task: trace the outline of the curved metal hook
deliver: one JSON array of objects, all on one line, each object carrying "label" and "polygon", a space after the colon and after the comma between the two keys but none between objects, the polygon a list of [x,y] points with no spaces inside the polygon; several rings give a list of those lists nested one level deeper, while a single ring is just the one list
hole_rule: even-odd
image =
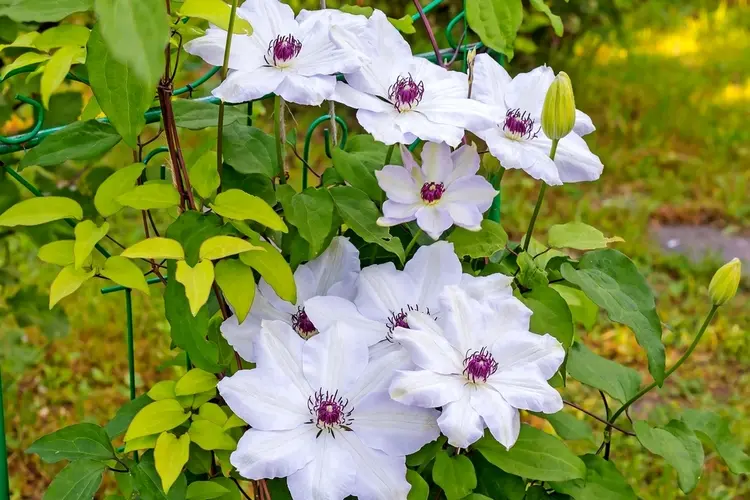
[{"label": "curved metal hook", "polygon": [[9,138],[0,135],[0,142],[9,145],[17,145],[29,141],[37,135],[41,129],[45,116],[45,111],[44,107],[40,102],[25,96],[16,94],[15,98],[24,103],[29,104],[35,108],[35,124],[29,132]]},{"label": "curved metal hook", "polygon": [[[154,149],[148,153],[145,157],[142,162],[144,165],[148,165],[149,161],[158,154],[165,153],[169,152],[169,148],[165,146],[161,146]],[[160,177],[162,180],[166,179],[166,169],[162,164],[160,172]],[[142,174],[142,179],[146,180],[145,179],[145,168]]]},{"label": "curved metal hook", "polygon": [[[331,119],[331,115],[327,114],[315,119],[308,128],[305,136],[303,152],[303,161],[305,165],[303,165],[302,188],[305,189],[308,183],[308,172],[310,143],[313,133],[317,127]],[[342,132],[340,142],[338,145],[341,149],[345,148],[348,137],[348,128],[346,123],[340,116],[335,116],[335,120],[341,127]],[[327,156],[331,159],[330,136],[329,130],[326,128],[324,131],[325,145],[325,151]]]}]

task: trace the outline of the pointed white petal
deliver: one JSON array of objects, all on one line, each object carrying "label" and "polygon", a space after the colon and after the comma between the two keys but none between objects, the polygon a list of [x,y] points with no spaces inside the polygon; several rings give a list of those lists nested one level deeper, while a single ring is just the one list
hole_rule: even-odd
[{"label": "pointed white petal", "polygon": [[426,182],[430,182],[441,183],[447,180],[453,169],[453,164],[451,156],[451,148],[446,144],[429,142],[423,145],[421,156],[422,162],[422,170],[425,176]]},{"label": "pointed white petal", "polygon": [[492,435],[497,441],[508,449],[514,445],[518,437],[520,430],[520,414],[518,410],[507,403],[498,391],[487,385],[483,384],[477,386],[475,391],[471,397],[471,405],[480,415],[489,429]]},{"label": "pointed white petal", "polygon": [[350,494],[354,488],[356,470],[351,465],[352,459],[347,447],[338,439],[325,432],[316,439],[314,451],[314,458],[305,467],[289,476],[287,482],[292,498],[310,500],[341,500]]},{"label": "pointed white petal", "polygon": [[[348,299],[353,298],[355,293],[355,282],[360,270],[359,251],[346,237],[339,236],[334,238],[328,248],[319,256],[308,263],[301,266],[297,270],[304,269],[311,271],[312,285],[308,296],[304,296],[304,300],[317,296],[335,294]],[[295,272],[295,281],[297,281],[297,272]],[[298,297],[302,297],[299,293],[299,284],[298,287]]]},{"label": "pointed white petal", "polygon": [[[549,380],[559,369],[565,357],[565,350],[558,340],[548,334],[540,335],[523,330],[503,329],[503,332],[490,347],[496,362],[498,363],[498,371],[509,371],[522,372],[530,368],[538,369],[545,381]],[[499,315],[497,321],[502,321]]]},{"label": "pointed white petal", "polygon": [[297,387],[298,391],[307,398],[313,391],[303,374],[302,363],[302,351],[305,341],[294,331],[290,325],[280,321],[263,321],[258,340],[255,345],[256,353],[256,366],[265,372],[283,381],[288,380]]},{"label": "pointed white petal", "polygon": [[220,330],[222,334],[229,344],[246,360],[251,362],[255,362],[255,344],[259,337],[262,320],[279,320],[290,324],[291,315],[285,310],[281,311],[275,308],[265,297],[262,293],[257,293],[253,302],[250,313],[241,324],[238,324],[238,319],[235,314],[222,323]]},{"label": "pointed white petal", "polygon": [[382,208],[384,216],[381,218],[383,222],[378,221],[378,225],[389,227],[395,225],[415,220],[417,211],[425,205],[421,200],[418,202],[407,204],[400,203],[390,200],[386,200],[384,203]]},{"label": "pointed white petal", "polygon": [[471,231],[481,231],[481,223],[483,219],[482,214],[475,204],[470,204],[462,202],[448,202],[446,206],[451,217],[456,225]]},{"label": "pointed white petal", "polygon": [[355,109],[361,109],[376,112],[387,112],[393,109],[392,105],[370,94],[362,92],[343,82],[337,82],[334,92],[330,99]]},{"label": "pointed white petal", "polygon": [[551,414],[560,411],[563,407],[563,402],[560,393],[550,386],[539,369],[532,366],[525,366],[521,369],[505,371],[499,370],[488,378],[487,382],[502,395],[503,399],[515,408],[547,413]]},{"label": "pointed white petal", "polygon": [[305,342],[303,349],[303,370],[306,378],[313,388],[321,388],[325,391],[345,393],[357,380],[366,368],[369,357],[368,347],[364,340],[358,337],[358,332],[345,323],[339,322]]},{"label": "pointed white petal", "polygon": [[435,311],[439,308],[438,298],[444,287],[460,283],[462,271],[460,262],[453,249],[453,244],[448,242],[436,242],[431,245],[420,247],[405,266],[404,270],[412,279],[417,286],[417,291],[419,299],[418,304],[421,310],[426,311],[430,310]]},{"label": "pointed white petal", "polygon": [[460,178],[475,175],[479,170],[481,160],[475,145],[463,145],[452,153],[451,157],[453,165],[453,170],[445,182],[448,185]]},{"label": "pointed white petal", "polygon": [[315,457],[315,435],[318,429],[312,425],[303,424],[291,430],[283,431],[264,431],[253,429],[248,430],[242,437],[238,443],[237,449],[231,454],[230,459],[231,464],[236,467],[240,475],[248,479],[259,479],[281,477],[285,477],[305,467]]},{"label": "pointed white petal", "polygon": [[[394,109],[395,113],[391,119],[403,134],[404,138],[416,137],[425,141],[440,143],[444,142],[452,147],[456,147],[461,141],[464,135],[464,129],[449,121],[441,122],[434,121],[419,110],[420,105],[416,108],[407,112],[400,113]],[[413,140],[404,140],[399,142],[406,144],[413,142]]]},{"label": "pointed white petal", "polygon": [[484,423],[482,419],[475,409],[471,406],[472,392],[476,390],[473,386],[468,386],[460,399],[443,406],[442,413],[437,422],[442,432],[448,439],[448,443],[453,446],[464,449],[471,445],[482,437],[484,432]]},{"label": "pointed white petal", "polygon": [[357,52],[337,47],[331,39],[329,32],[330,28],[326,22],[320,21],[303,23],[300,30],[300,40],[302,44],[302,49],[294,61],[294,68],[296,72],[304,76],[323,75],[334,75],[338,73],[348,73],[357,69],[362,65],[362,61],[358,56]]},{"label": "pointed white petal", "polygon": [[443,232],[450,228],[454,224],[447,209],[436,205],[428,205],[421,208],[417,211],[416,216],[418,226],[426,233],[435,240],[439,239]]},{"label": "pointed white petal", "polygon": [[[204,36],[192,40],[185,44],[185,51],[201,58],[208,63],[217,66],[222,66],[227,36],[227,31],[216,28],[208,28]],[[257,69],[264,65],[263,54],[249,36],[235,34],[232,39],[232,46],[228,65],[229,69],[235,70],[252,71]]]},{"label": "pointed white petal", "polygon": [[542,180],[549,185],[562,185],[556,164],[549,158],[549,150],[545,153],[531,143],[535,141],[521,141],[511,140],[507,138],[501,128],[497,127],[476,133],[479,137],[485,140],[492,155],[499,160],[502,166],[507,169],[521,169],[534,178]]},{"label": "pointed white petal", "polygon": [[595,131],[596,129],[590,117],[586,114],[581,111],[576,110],[576,120],[573,131],[576,135],[582,136],[586,135]]},{"label": "pointed white petal", "polygon": [[388,145],[399,143],[411,143],[411,131],[404,131],[397,124],[401,116],[396,109],[391,106],[381,111],[370,111],[366,109],[359,109],[356,115],[358,121],[363,128],[372,135],[378,141]]},{"label": "pointed white petal", "polygon": [[276,92],[280,87],[284,79],[284,74],[280,71],[274,68],[268,67],[260,67],[251,71],[236,70],[231,72],[225,81],[211,92],[214,96],[226,102],[233,103],[240,103],[259,99],[267,94]]},{"label": "pointed white petal", "polygon": [[411,486],[406,480],[406,473],[405,456],[390,456],[378,450],[372,449],[360,440],[356,432],[343,432],[336,438],[345,442],[352,461],[349,466],[356,470],[356,477],[354,489],[351,493],[359,500],[384,500],[405,499]]},{"label": "pointed white petal", "polygon": [[538,123],[540,118],[545,97],[550,85],[554,79],[554,73],[552,69],[546,66],[540,66],[527,73],[522,73],[516,76],[506,88],[505,102],[508,109],[518,109],[522,112],[529,113],[534,120]]},{"label": "pointed white petal", "polygon": [[411,204],[421,202],[419,194],[421,186],[417,186],[409,171],[403,167],[391,165],[386,165],[380,170],[374,171],[379,185],[386,193],[389,200],[404,204]]},{"label": "pointed white petal", "polygon": [[416,304],[418,298],[413,280],[405,273],[397,270],[392,262],[378,265],[369,266],[363,269],[359,276],[357,284],[358,292],[354,302],[360,312],[367,318],[387,324],[388,320],[393,313],[398,312],[402,309],[406,309],[408,305]]},{"label": "pointed white petal", "polygon": [[302,105],[309,105],[316,106],[321,104],[325,100],[330,98],[334,91],[336,80],[335,76],[305,76],[288,71],[283,71],[284,79],[278,87],[276,92],[287,101]]},{"label": "pointed white petal", "polygon": [[260,45],[267,48],[271,41],[280,35],[296,34],[298,28],[298,24],[294,19],[294,14],[290,6],[277,0],[253,0],[244,3],[238,7],[237,12],[240,17],[250,22],[253,28],[253,38],[257,38]]},{"label": "pointed white petal", "polygon": [[460,399],[464,393],[467,380],[461,375],[444,375],[425,370],[411,371],[398,370],[390,386],[389,393],[392,399],[403,404],[419,406],[425,408],[436,408]]},{"label": "pointed white petal", "polygon": [[485,178],[478,175],[473,175],[460,178],[453,182],[447,187],[442,199],[448,202],[453,202],[473,205],[482,213],[489,209],[497,192]]},{"label": "pointed white petal", "polygon": [[420,313],[410,313],[408,317],[410,329],[398,327],[394,330],[392,335],[394,340],[401,344],[409,353],[413,362],[422,369],[448,375],[461,373],[463,369],[463,355],[454,349],[442,335],[437,334],[433,331],[419,329],[420,322],[430,324],[421,317]]},{"label": "pointed white petal", "polygon": [[[575,133],[570,133],[559,142],[554,161],[562,182],[583,182],[596,180],[602,175],[603,165],[598,156],[592,153],[584,140]],[[529,142],[541,152],[551,149],[551,141],[541,134],[538,138]]]},{"label": "pointed white petal", "polygon": [[476,56],[474,64],[474,79],[472,87],[472,98],[485,103],[505,107],[505,93],[507,86],[511,83],[511,78],[505,69],[488,54],[480,54]]},{"label": "pointed white petal", "polygon": [[459,128],[475,132],[481,131],[497,125],[502,112],[501,108],[489,105],[467,98],[443,98],[432,101],[422,102],[415,108],[430,121],[439,124],[449,124]]},{"label": "pointed white petal", "polygon": [[305,303],[305,311],[312,322],[319,331],[324,331],[330,328],[337,322],[341,322],[347,324],[355,334],[369,346],[373,345],[383,340],[388,332],[386,325],[366,318],[359,312],[351,301],[335,296],[313,297]]},{"label": "pointed white petal", "polygon": [[442,327],[445,338],[461,353],[478,350],[483,346],[480,339],[486,326],[484,319],[492,314],[490,309],[482,303],[473,299],[463,290],[458,286],[448,286],[443,291],[440,298],[440,316],[437,321]]},{"label": "pointed white petal", "polygon": [[480,276],[476,277],[468,274],[462,274],[460,286],[473,300],[484,301],[492,307],[499,301],[512,297],[513,290],[512,287],[513,277],[497,273],[487,276]]},{"label": "pointed white petal", "polygon": [[349,399],[351,406],[356,407],[359,401],[371,393],[387,391],[397,370],[414,368],[407,351],[396,344],[385,341],[372,349],[369,362],[361,376],[345,395]]}]

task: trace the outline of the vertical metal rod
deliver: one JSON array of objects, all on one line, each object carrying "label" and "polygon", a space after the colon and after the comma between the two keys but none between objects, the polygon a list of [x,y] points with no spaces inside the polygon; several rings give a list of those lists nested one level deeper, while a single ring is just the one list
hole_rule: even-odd
[{"label": "vertical metal rod", "polygon": [[0,373],[0,499],[5,500],[9,500],[10,496],[9,489],[9,482],[8,467],[5,432],[4,418],[3,395],[2,376]]},{"label": "vertical metal rod", "polygon": [[132,400],[136,398],[134,355],[134,344],[133,323],[132,300],[132,289],[125,289],[126,305],[127,340],[128,348],[128,358],[129,380],[130,399]]}]

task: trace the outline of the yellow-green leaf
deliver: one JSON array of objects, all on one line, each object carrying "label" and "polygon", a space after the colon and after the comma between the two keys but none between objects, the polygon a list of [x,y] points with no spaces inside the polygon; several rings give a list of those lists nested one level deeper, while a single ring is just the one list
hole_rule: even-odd
[{"label": "yellow-green leaf", "polygon": [[238,260],[222,260],[215,265],[215,278],[225,297],[234,310],[240,323],[244,321],[251,308],[256,292],[256,288],[252,269]]},{"label": "yellow-green leaf", "polygon": [[0,79],[4,79],[8,73],[16,69],[26,66],[46,61],[50,59],[50,56],[46,54],[40,54],[32,52],[27,52],[20,56],[11,63],[4,66],[0,72]]},{"label": "yellow-green leaf", "polygon": [[[190,406],[194,409],[198,408],[215,397],[217,393],[217,389],[215,387],[207,391],[195,394],[194,398]],[[186,396],[179,396],[182,397],[188,397]]]},{"label": "yellow-green leaf", "polygon": [[42,51],[47,52],[52,49],[65,46],[74,46],[83,47],[87,44],[90,34],[90,30],[85,26],[70,24],[62,24],[46,30],[34,38],[33,42],[33,46]]},{"label": "yellow-green leaf", "polygon": [[180,260],[184,259],[184,251],[180,243],[172,239],[160,237],[155,237],[146,239],[131,246],[122,252],[121,256],[133,259],[141,258],[152,259],[173,259]]},{"label": "yellow-green leaf", "polygon": [[195,481],[189,485],[187,489],[186,500],[209,500],[223,497],[233,491],[213,481]]},{"label": "yellow-green leaf", "polygon": [[180,425],[190,417],[190,413],[186,413],[178,401],[174,399],[166,399],[151,403],[140,410],[134,417],[129,426],[124,439],[126,441],[170,430]]},{"label": "yellow-green leaf", "polygon": [[192,315],[196,316],[203,305],[207,302],[214,279],[214,272],[213,263],[209,260],[203,260],[194,267],[190,267],[185,260],[177,261],[176,280],[184,285],[187,297],[189,302]]},{"label": "yellow-green leaf", "polygon": [[205,450],[234,450],[236,447],[236,442],[227,434],[223,431],[222,427],[208,420],[194,420],[188,432],[192,441]]},{"label": "yellow-green leaf", "polygon": [[66,218],[72,218],[78,220],[82,219],[83,213],[81,206],[74,200],[66,197],[49,196],[31,198],[20,202],[7,209],[0,217],[0,226],[30,226],[43,224],[48,222]]},{"label": "yellow-green leaf", "polygon": [[89,279],[94,276],[95,272],[93,270],[89,271],[85,271],[80,269],[76,269],[73,265],[68,265],[61,270],[51,285],[49,307],[51,309],[63,298],[73,293],[85,282]]},{"label": "yellow-green leaf", "polygon": [[217,168],[217,160],[215,151],[208,151],[201,156],[189,169],[189,175],[192,186],[202,198],[207,199],[213,196],[220,185],[220,179]]},{"label": "yellow-green leaf", "polygon": [[240,255],[240,260],[244,263],[258,271],[261,275],[281,298],[293,304],[296,303],[297,292],[293,274],[289,265],[281,254],[270,244],[266,242],[259,242],[258,245],[265,249],[265,252],[246,252]]},{"label": "yellow-green leaf", "polygon": [[9,47],[30,48],[35,47],[35,39],[41,35],[36,31],[31,32],[23,33],[17,36],[15,40],[9,44],[0,44],[0,51],[4,50]]},{"label": "yellow-green leaf", "polygon": [[175,386],[176,382],[172,380],[164,380],[166,381],[161,381],[155,384],[147,393],[148,397],[155,401],[158,401],[166,399],[173,399],[176,397],[175,392]]},{"label": "yellow-green leaf", "polygon": [[52,56],[45,66],[41,79],[40,86],[43,104],[47,109],[49,106],[49,100],[53,92],[60,86],[75,60],[79,59],[85,52],[84,48],[74,45],[68,45],[57,50]]},{"label": "yellow-green leaf", "polygon": [[153,449],[156,445],[159,434],[152,434],[154,435],[144,436],[139,438],[133,439],[125,443],[124,453],[129,453],[133,451],[142,450]]},{"label": "yellow-green leaf", "polygon": [[248,426],[239,416],[232,414],[228,419],[223,425],[222,427],[225,431],[234,428]]},{"label": "yellow-green leaf", "polygon": [[[231,11],[231,6],[220,0],[186,0],[180,9],[181,16],[194,17],[204,19],[224,30],[228,30]],[[254,32],[249,22],[236,15],[233,29],[233,33],[237,34],[250,35]]]},{"label": "yellow-green leaf", "polygon": [[224,426],[228,419],[227,415],[216,403],[205,403],[200,407],[198,415],[194,416],[193,420],[208,420],[220,426]]},{"label": "yellow-green leaf", "polygon": [[117,202],[122,205],[134,208],[140,210],[159,209],[168,208],[176,206],[180,203],[180,195],[171,183],[160,183],[160,182],[137,186],[129,191],[124,193],[117,197]]},{"label": "yellow-green leaf", "polygon": [[39,249],[38,258],[44,262],[57,265],[64,266],[70,265],[74,263],[74,240],[60,240],[46,244]]},{"label": "yellow-green leaf", "polygon": [[120,168],[107,178],[98,188],[94,198],[94,204],[98,212],[105,217],[112,215],[120,210],[123,206],[116,200],[120,195],[129,191],[134,187],[145,167],[144,163],[136,163],[126,167]]},{"label": "yellow-green leaf", "polygon": [[155,467],[162,481],[162,486],[165,493],[167,493],[178,477],[188,460],[189,456],[190,437],[188,434],[184,434],[178,438],[175,435],[168,432],[163,432],[158,439],[154,451]]},{"label": "yellow-green leaf", "polygon": [[247,241],[237,237],[224,235],[210,237],[202,243],[199,250],[199,255],[200,259],[211,260],[215,260],[253,250],[260,251],[265,251],[259,247],[254,245]]},{"label": "yellow-green leaf", "polygon": [[74,231],[75,235],[74,252],[74,263],[76,268],[80,269],[93,250],[95,246],[107,233],[109,229],[109,224],[105,221],[100,228],[92,221],[88,220],[84,220],[76,225]]},{"label": "yellow-green leaf", "polygon": [[239,220],[253,220],[271,229],[283,232],[287,232],[288,228],[279,215],[264,201],[260,198],[249,194],[238,189],[230,189],[217,195],[214,203],[209,205],[217,214],[230,219]]},{"label": "yellow-green leaf", "polygon": [[104,267],[100,272],[103,276],[124,287],[138,290],[150,296],[148,285],[144,276],[141,271],[133,262],[126,258],[121,256],[112,256],[106,260]]},{"label": "yellow-green leaf", "polygon": [[177,381],[174,391],[176,396],[182,396],[203,393],[213,389],[217,386],[218,381],[213,374],[198,368],[192,369]]}]

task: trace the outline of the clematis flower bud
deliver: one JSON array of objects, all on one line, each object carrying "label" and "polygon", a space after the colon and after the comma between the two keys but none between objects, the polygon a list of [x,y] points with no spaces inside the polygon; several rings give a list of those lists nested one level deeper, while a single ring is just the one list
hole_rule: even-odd
[{"label": "clematis flower bud", "polygon": [[720,306],[732,299],[736,294],[738,289],[741,276],[741,263],[739,259],[735,258],[717,270],[709,285],[709,295],[714,305]]},{"label": "clematis flower bud", "polygon": [[560,72],[553,81],[548,90],[544,102],[541,119],[543,132],[551,139],[556,140],[562,139],[572,131],[575,124],[576,116],[576,110],[573,89],[570,79],[565,72]]}]

